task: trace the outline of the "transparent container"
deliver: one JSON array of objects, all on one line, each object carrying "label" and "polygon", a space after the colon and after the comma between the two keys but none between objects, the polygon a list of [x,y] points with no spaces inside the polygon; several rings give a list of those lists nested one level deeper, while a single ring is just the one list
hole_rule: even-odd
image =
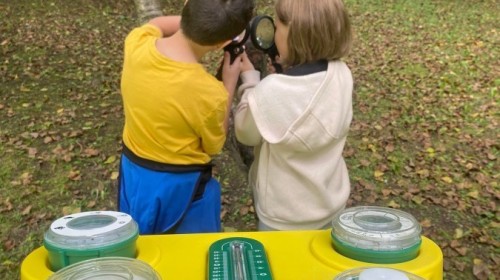
[{"label": "transparent container", "polygon": [[344,272],[335,277],[334,280],[426,280],[418,276],[401,270],[389,268],[379,267],[363,267],[361,268],[355,268]]},{"label": "transparent container", "polygon": [[48,280],[161,280],[160,275],[147,263],[137,259],[120,257],[103,257],[105,258],[100,258],[83,261],[66,267],[55,273],[48,278]]},{"label": "transparent container", "polygon": [[332,230],[331,235],[334,249],[343,255],[356,260],[373,263],[398,263],[410,260],[416,257],[420,248],[421,242],[421,227],[417,220],[410,214],[399,210],[389,208],[373,206],[361,206],[359,207],[347,208],[335,216],[332,223]]},{"label": "transparent container", "polygon": [[139,230],[137,224],[130,215],[124,213],[112,211],[94,211],[92,212],[83,212],[65,216],[54,221],[44,235],[44,246],[48,252],[48,259],[51,269],[55,271],[77,262],[93,258],[114,256],[135,258],[136,252],[136,241],[139,235]]}]

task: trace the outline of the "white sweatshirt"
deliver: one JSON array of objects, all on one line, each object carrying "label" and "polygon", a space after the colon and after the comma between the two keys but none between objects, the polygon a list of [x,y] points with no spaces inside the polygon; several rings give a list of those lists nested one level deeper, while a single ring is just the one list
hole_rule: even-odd
[{"label": "white sweatshirt", "polygon": [[350,185],[348,172],[342,153],[352,118],[352,96],[353,82],[351,73],[346,64],[340,61],[328,62],[328,70],[300,76],[290,76],[283,74],[271,74],[261,81],[257,71],[249,71],[242,74],[243,83],[240,87],[238,93],[243,94],[235,112],[235,130],[237,138],[241,143],[255,147],[254,152],[255,159],[249,171],[249,181],[253,189],[255,206],[258,217],[266,225],[279,230],[292,230],[319,229],[328,224],[336,213],[344,208],[350,192]]}]

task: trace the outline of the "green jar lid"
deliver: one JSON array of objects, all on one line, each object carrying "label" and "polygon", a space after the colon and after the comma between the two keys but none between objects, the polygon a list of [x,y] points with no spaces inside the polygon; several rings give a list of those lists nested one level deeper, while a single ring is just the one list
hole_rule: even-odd
[{"label": "green jar lid", "polygon": [[65,216],[54,221],[44,235],[44,244],[47,249],[66,250],[89,250],[106,248],[131,241],[137,239],[139,232],[137,224],[129,214],[112,211],[93,211],[91,212],[83,212]]},{"label": "green jar lid", "polygon": [[337,252],[349,258],[364,262],[374,263],[381,264],[388,264],[399,263],[412,260],[417,256],[421,246],[421,242],[417,243],[410,247],[402,249],[396,250],[379,250],[365,249],[359,248],[343,242],[339,240],[334,236],[332,234],[332,240],[333,246]]},{"label": "green jar lid", "polygon": [[345,209],[338,214],[333,218],[331,235],[334,249],[344,256],[361,261],[373,263],[398,263],[410,260],[417,256],[421,245],[421,229],[420,225],[414,217],[408,213],[398,210],[389,208],[373,206],[361,206]]},{"label": "green jar lid", "polygon": [[65,216],[54,221],[44,235],[44,246],[48,252],[48,262],[52,270],[55,271],[73,264],[90,259],[101,257],[128,257],[132,258],[136,256],[136,241],[139,235],[137,223],[132,219],[130,215],[124,213],[111,211],[94,211],[92,212],[83,212]]},{"label": "green jar lid", "polygon": [[120,257],[104,257],[84,261],[73,264],[62,269],[50,276],[47,280],[160,280],[161,278],[157,272],[147,263],[137,259]]}]

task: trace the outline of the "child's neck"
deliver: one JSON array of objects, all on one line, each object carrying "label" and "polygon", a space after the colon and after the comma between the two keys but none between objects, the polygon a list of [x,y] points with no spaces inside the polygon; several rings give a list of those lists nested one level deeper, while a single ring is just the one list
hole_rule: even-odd
[{"label": "child's neck", "polygon": [[213,47],[207,46],[202,46],[186,38],[180,29],[179,31],[169,37],[159,39],[156,43],[156,47],[160,53],[169,58],[173,60],[181,62],[194,63],[198,63],[205,54],[213,49]]}]

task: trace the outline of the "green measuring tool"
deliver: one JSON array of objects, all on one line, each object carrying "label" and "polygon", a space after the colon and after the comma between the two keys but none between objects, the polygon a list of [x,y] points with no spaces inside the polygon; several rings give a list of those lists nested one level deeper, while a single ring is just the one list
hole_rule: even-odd
[{"label": "green measuring tool", "polygon": [[258,241],[254,239],[239,237],[222,239],[213,243],[209,249],[209,255],[208,280],[272,280],[270,268],[263,245]]}]

